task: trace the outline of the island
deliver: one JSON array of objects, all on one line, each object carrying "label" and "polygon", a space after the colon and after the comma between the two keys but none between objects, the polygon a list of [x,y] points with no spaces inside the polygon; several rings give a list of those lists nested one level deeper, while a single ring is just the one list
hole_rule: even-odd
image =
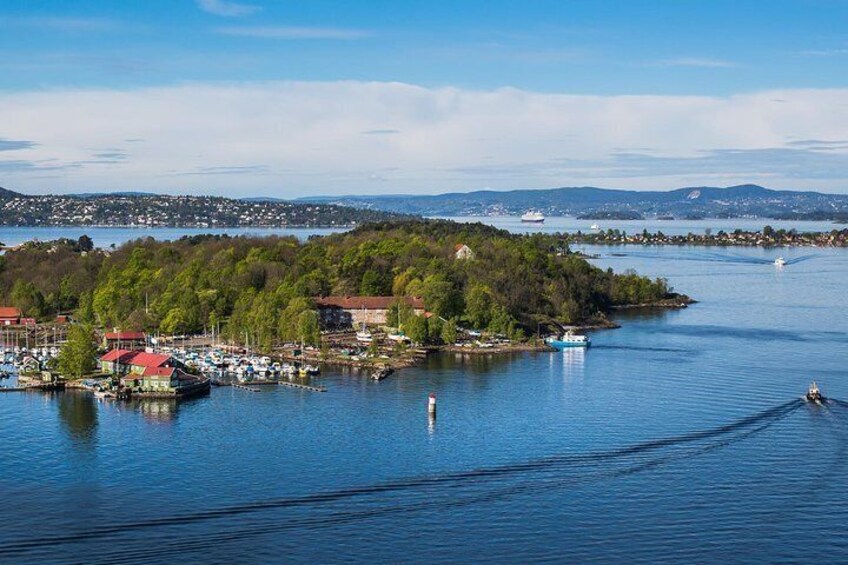
[{"label": "island", "polygon": [[641,232],[631,233],[618,229],[611,229],[594,232],[579,232],[566,234],[562,236],[568,243],[596,244],[601,245],[670,245],[768,247],[848,247],[848,229],[835,229],[824,232],[800,232],[794,229],[776,229],[767,225],[760,231],[754,231],[738,229],[728,232],[721,230],[714,233],[710,229],[698,234],[691,232],[684,235],[669,235],[661,231],[650,232],[646,229]]}]

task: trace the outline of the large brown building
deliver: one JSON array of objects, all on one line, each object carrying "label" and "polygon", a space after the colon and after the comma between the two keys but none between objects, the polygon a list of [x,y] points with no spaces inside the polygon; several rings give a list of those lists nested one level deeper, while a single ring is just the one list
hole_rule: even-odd
[{"label": "large brown building", "polygon": [[355,327],[362,324],[371,325],[385,325],[388,311],[391,305],[398,301],[404,302],[410,306],[416,315],[421,315],[425,313],[424,302],[422,298],[385,296],[329,296],[315,298],[314,301],[320,314],[322,327],[329,328],[338,328]]}]

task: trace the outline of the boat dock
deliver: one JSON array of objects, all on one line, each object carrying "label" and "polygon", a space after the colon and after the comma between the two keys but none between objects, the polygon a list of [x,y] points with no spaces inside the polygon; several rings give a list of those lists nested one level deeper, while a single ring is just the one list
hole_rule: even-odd
[{"label": "boat dock", "polygon": [[326,387],[320,386],[314,386],[284,381],[259,381],[257,382],[251,382],[249,386],[239,383],[226,383],[220,382],[215,386],[229,386],[250,392],[260,392],[260,389],[254,387],[270,385],[281,386],[297,389],[305,390],[313,392],[325,392],[327,391]]},{"label": "boat dock", "polygon": [[315,387],[317,386],[304,385],[302,384],[283,381],[279,381],[278,384],[281,386],[285,386],[291,388],[306,390],[314,392],[325,392],[327,391],[326,387],[321,386]]}]

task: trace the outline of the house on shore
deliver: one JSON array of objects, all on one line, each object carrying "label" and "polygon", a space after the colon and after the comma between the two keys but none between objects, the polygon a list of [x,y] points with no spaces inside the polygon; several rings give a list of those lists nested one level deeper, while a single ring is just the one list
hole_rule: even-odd
[{"label": "house on shore", "polygon": [[409,305],[416,315],[423,315],[425,311],[423,299],[415,297],[373,296],[329,296],[313,298],[320,316],[320,323],[323,328],[341,328],[356,327],[362,324],[371,325],[386,325],[388,310],[394,303],[399,302]]},{"label": "house on shore", "polygon": [[138,388],[146,392],[173,392],[186,385],[197,381],[197,377],[185,373],[183,365],[172,357],[167,355],[119,349],[113,349],[100,358],[101,372],[119,375],[124,386],[132,388]]},{"label": "house on shore", "polygon": [[22,314],[19,308],[3,306],[0,309],[0,326],[19,325]]},{"label": "house on shore", "polygon": [[113,332],[106,332],[104,335],[104,341],[103,345],[108,349],[141,350],[145,348],[147,344],[147,337],[144,332],[122,331],[117,331]]}]

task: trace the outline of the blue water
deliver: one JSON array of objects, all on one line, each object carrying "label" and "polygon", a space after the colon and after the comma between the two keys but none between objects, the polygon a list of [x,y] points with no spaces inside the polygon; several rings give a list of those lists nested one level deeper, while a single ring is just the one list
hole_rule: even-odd
[{"label": "blue water", "polygon": [[[327,386],[327,394],[273,388],[258,394],[215,388],[209,397],[178,404],[159,401],[133,404],[102,402],[78,393],[0,395],[0,562],[150,563],[155,562],[556,562],[760,562],[848,561],[848,473],[848,407],[838,401],[818,408],[798,400],[813,377],[830,398],[848,400],[848,296],[848,251],[837,249],[783,249],[789,265],[780,271],[771,264],[777,251],[749,249],[586,247],[601,255],[596,264],[663,277],[700,301],[688,309],[657,314],[635,313],[620,316],[621,329],[594,333],[591,349],[497,357],[433,356],[425,366],[400,372],[379,383],[352,372],[327,372],[316,381]],[[431,421],[425,411],[429,392],[438,394],[438,416]]]},{"label": "blue water", "polygon": [[132,240],[150,237],[165,241],[177,239],[186,235],[217,234],[260,236],[276,235],[285,236],[294,236],[300,239],[305,239],[314,234],[322,235],[346,231],[348,228],[264,228],[260,227],[238,228],[181,228],[159,227],[154,228],[130,227],[20,227],[0,226],[0,242],[7,246],[15,246],[33,239],[48,241],[64,238],[77,239],[84,234],[90,236],[97,248],[107,248],[113,245],[117,246]]}]

